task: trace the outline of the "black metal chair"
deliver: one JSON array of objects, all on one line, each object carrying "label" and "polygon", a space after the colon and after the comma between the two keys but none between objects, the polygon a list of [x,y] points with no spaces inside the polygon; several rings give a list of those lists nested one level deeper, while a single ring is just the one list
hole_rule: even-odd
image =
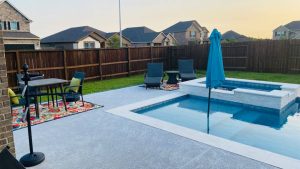
[{"label": "black metal chair", "polygon": [[146,89],[152,87],[160,87],[163,82],[164,73],[163,70],[163,63],[148,63],[147,68],[147,72],[144,77],[144,84],[146,85]]},{"label": "black metal chair", "polygon": [[[84,107],[83,90],[83,84],[85,77],[85,73],[83,72],[75,72],[73,76],[73,78],[80,79],[80,85],[78,86],[70,86],[72,85],[66,86],[65,85],[64,90],[62,94],[59,94],[63,99],[64,102],[76,102],[80,100],[81,99]],[[73,89],[75,88],[79,89],[76,91]],[[67,111],[67,108],[66,109]]]},{"label": "black metal chair", "polygon": [[[34,95],[40,98],[39,99],[40,103],[42,103],[42,96],[47,96],[48,106],[49,104],[49,99],[50,101],[49,94],[49,90],[47,87],[47,92],[42,92],[40,88],[34,88],[30,87],[29,90],[29,95]],[[19,86],[19,90],[22,92],[25,86],[22,82],[25,82],[22,79],[24,75],[25,74],[19,73],[15,76],[17,76],[17,82]],[[30,74],[30,80],[37,80],[44,79],[44,75],[37,72],[33,72],[31,73]]]},{"label": "black metal chair", "polygon": [[0,153],[0,169],[25,169],[25,167],[10,153],[7,147],[5,147]]},{"label": "black metal chair", "polygon": [[178,60],[178,63],[179,75],[181,79],[181,81],[186,81],[196,79],[197,77],[195,73],[194,67],[193,60],[189,59],[180,59],[182,60]]},{"label": "black metal chair", "polygon": [[[10,96],[10,100],[14,99],[12,98],[17,98],[19,102],[20,103],[16,104],[11,101],[10,104],[11,108],[11,112],[12,114],[12,109],[16,107],[23,107],[24,109],[26,102],[26,101],[24,97],[20,94],[16,94],[16,96]],[[30,104],[34,104],[35,102],[36,101],[32,98],[29,99]]]}]

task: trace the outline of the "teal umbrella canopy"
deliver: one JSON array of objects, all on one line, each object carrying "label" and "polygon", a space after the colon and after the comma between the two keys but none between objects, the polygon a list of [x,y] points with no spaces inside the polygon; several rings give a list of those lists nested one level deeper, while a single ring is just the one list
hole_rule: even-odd
[{"label": "teal umbrella canopy", "polygon": [[216,29],[214,29],[209,38],[211,43],[210,46],[208,62],[207,66],[206,79],[206,87],[209,88],[216,88],[220,86],[225,80],[224,68],[223,63],[222,51],[221,46],[221,33]]}]

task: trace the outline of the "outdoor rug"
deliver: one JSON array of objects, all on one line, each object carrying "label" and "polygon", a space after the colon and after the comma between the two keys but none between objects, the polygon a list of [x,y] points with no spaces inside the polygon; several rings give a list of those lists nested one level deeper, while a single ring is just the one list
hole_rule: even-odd
[{"label": "outdoor rug", "polygon": [[162,90],[171,91],[179,89],[179,84],[168,84],[164,83],[161,87]]},{"label": "outdoor rug", "polygon": [[[34,125],[39,124],[50,121],[59,119],[64,117],[81,113],[89,111],[95,109],[103,107],[103,106],[98,105],[88,102],[84,102],[85,104],[83,107],[81,101],[79,101],[75,103],[67,103],[67,107],[68,111],[65,111],[65,109],[64,105],[62,101],[59,101],[58,105],[60,106],[54,108],[51,101],[48,108],[48,102],[43,103],[39,105],[40,114],[40,118],[36,118],[36,115],[34,105],[31,105],[30,110],[31,120],[31,124]],[[13,130],[21,129],[22,128],[27,127],[27,123],[24,111],[25,111],[23,107],[18,107],[13,109],[12,113],[13,119]]]},{"label": "outdoor rug", "polygon": [[[152,88],[154,89],[158,89],[168,91],[178,90],[179,88],[179,84],[167,84],[167,83],[166,79],[161,86],[159,87],[161,88]],[[145,88],[146,87],[143,83],[143,85],[138,86],[141,87]]]}]

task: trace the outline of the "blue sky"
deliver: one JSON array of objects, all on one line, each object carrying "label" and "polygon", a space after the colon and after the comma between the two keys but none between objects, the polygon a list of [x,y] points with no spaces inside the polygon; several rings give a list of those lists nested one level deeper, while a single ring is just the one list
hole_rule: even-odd
[{"label": "blue sky", "polygon": [[[123,27],[141,26],[145,25],[157,31],[160,31],[179,21],[190,20],[197,20],[201,25],[206,27],[210,30],[217,28],[222,32],[230,30],[234,30],[242,34],[258,38],[271,38],[272,30],[280,25],[282,25],[294,20],[300,20],[300,11],[299,13],[300,0],[213,0],[209,1],[195,0],[121,0],[122,4],[123,23]],[[88,25],[107,32],[114,31],[118,31],[118,0],[25,0],[9,0],[14,5],[33,21],[31,28],[32,32],[41,37],[43,37],[71,27]]]}]

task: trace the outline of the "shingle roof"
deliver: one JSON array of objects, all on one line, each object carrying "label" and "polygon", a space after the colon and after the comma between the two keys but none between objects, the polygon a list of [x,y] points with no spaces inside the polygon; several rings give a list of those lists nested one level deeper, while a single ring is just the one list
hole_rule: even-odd
[{"label": "shingle roof", "polygon": [[124,37],[125,37],[131,41],[132,42],[142,43],[143,42],[152,42],[160,33],[154,31],[146,27],[133,27],[131,28],[127,28],[122,31]]},{"label": "shingle roof", "polygon": [[39,37],[29,32],[9,32],[5,31],[3,32],[3,36],[4,40],[6,38],[21,39],[39,39]]},{"label": "shingle roof", "polygon": [[231,30],[226,32],[222,35],[222,39],[224,40],[228,39],[227,40],[231,39],[240,40],[245,40],[249,38],[245,36],[238,33],[234,31]]},{"label": "shingle roof", "polygon": [[105,34],[105,38],[109,38],[115,34],[119,32],[110,32]]},{"label": "shingle roof", "polygon": [[105,37],[106,33],[97,29],[87,26],[81,26],[83,27],[78,27],[70,28],[68,29],[57,33],[44,38],[41,41],[41,43],[63,43],[72,42],[76,42],[92,33],[96,33],[100,36]]},{"label": "shingle roof", "polygon": [[183,32],[187,30],[185,29],[187,29],[195,22],[197,21],[194,20],[190,20],[192,21],[182,21],[175,24],[164,30],[162,31],[166,34],[176,32]]},{"label": "shingle roof", "polygon": [[285,25],[285,27],[291,30],[300,30],[300,21],[294,21],[292,22],[291,22]]}]

